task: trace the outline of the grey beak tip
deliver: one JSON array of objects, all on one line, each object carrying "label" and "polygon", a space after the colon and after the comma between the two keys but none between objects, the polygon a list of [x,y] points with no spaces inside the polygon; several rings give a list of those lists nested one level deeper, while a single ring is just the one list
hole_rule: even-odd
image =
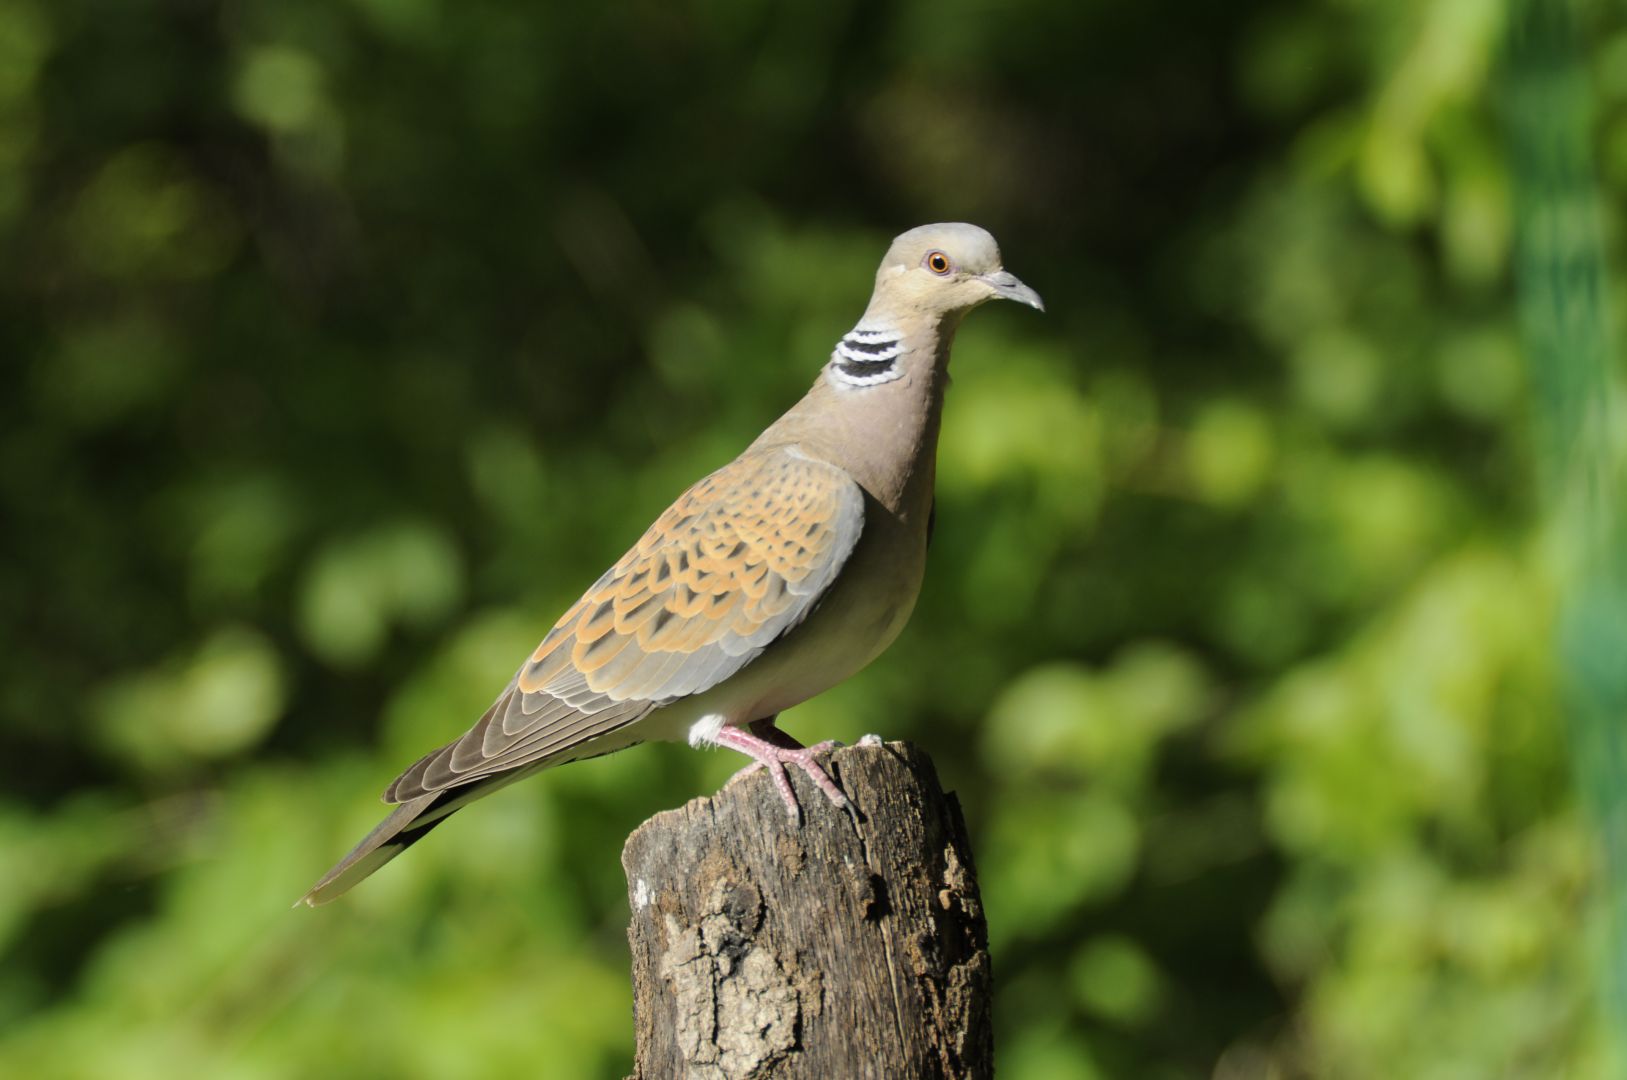
[{"label": "grey beak tip", "polygon": [[1001,293],[1004,297],[1027,305],[1040,312],[1045,312],[1044,303],[1040,296],[1031,288],[1018,282],[1015,286]]},{"label": "grey beak tip", "polygon": [[1044,303],[1038,294],[1014,275],[1004,270],[989,274],[985,278],[997,297],[1020,302],[1041,312],[1045,311]]}]

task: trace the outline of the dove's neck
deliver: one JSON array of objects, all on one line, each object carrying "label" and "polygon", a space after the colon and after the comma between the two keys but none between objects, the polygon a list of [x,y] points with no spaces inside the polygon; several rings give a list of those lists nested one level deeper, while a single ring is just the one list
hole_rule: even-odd
[{"label": "dove's neck", "polygon": [[887,320],[869,311],[856,327],[841,339],[809,393],[756,441],[758,446],[797,444],[807,453],[842,467],[874,498],[899,518],[925,517],[930,511],[938,434],[948,374],[949,351],[959,318]]}]

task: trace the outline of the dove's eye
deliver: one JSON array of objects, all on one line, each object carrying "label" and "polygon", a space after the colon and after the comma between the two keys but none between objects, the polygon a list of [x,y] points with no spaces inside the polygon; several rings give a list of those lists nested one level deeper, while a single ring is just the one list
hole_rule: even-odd
[{"label": "dove's eye", "polygon": [[944,252],[935,250],[928,253],[923,260],[923,265],[935,274],[942,276],[948,275],[952,268],[952,264],[949,258]]}]

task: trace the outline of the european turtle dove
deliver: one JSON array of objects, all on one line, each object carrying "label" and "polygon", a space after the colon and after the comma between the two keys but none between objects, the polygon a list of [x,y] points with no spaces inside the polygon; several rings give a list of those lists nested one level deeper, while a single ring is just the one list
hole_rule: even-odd
[{"label": "european turtle dove", "polygon": [[870,303],[856,326],[841,338],[810,391],[734,460],[688,489],[555,625],[469,732],[420,759],[391,783],[384,800],[400,805],[301,899],[313,907],[340,895],[467,803],[545,768],[659,738],[733,747],[769,771],[794,821],[800,812],[784,766],[796,765],[839,807],[847,800],[814,758],[829,743],[803,748],[773,726],[777,714],[820,693],[866,666],[894,640],[911,613],[922,582],[933,499],[935,457],[951,343],[964,313],[991,299],[1010,299],[1044,310],[1037,294],[1004,269],[994,237],[974,225],[955,223],[918,227],[896,238],[881,264]]}]

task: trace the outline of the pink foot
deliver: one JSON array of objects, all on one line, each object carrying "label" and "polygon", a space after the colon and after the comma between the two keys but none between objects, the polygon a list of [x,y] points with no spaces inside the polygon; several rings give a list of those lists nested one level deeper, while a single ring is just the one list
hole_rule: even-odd
[{"label": "pink foot", "polygon": [[815,759],[816,755],[840,745],[833,740],[822,742],[810,747],[790,748],[780,746],[733,726],[724,725],[715,737],[715,741],[745,754],[753,759],[753,763],[740,771],[730,782],[760,769],[767,769],[793,823],[800,822],[800,808],[785,770],[785,764],[797,765],[836,807],[845,809],[850,802]]}]

